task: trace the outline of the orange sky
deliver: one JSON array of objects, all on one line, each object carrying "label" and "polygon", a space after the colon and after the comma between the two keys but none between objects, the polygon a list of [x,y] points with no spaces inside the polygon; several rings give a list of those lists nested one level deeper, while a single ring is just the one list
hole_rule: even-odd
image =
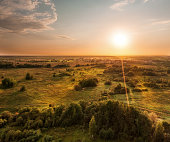
[{"label": "orange sky", "polygon": [[[58,0],[54,1],[50,0],[41,0],[31,1],[33,0],[15,2],[10,0],[4,0],[0,2],[0,55],[170,55],[170,8],[169,10],[170,1],[166,0],[162,1],[158,0],[116,0],[118,1],[110,0],[90,0],[82,1],[74,0],[64,1]],[[115,45],[110,43],[110,37],[119,30],[127,33],[130,38],[130,41],[126,48],[120,49],[115,47]]]}]

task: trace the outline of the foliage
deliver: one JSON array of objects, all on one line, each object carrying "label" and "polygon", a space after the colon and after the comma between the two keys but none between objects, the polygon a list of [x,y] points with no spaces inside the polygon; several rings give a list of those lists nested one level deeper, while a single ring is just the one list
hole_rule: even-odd
[{"label": "foliage", "polygon": [[89,79],[84,79],[79,82],[79,84],[82,88],[89,87],[96,87],[98,82],[97,78],[87,78]]},{"label": "foliage", "polygon": [[170,133],[170,124],[169,123],[164,121],[162,124],[164,128],[164,132],[166,133]]},{"label": "foliage", "polygon": [[82,87],[79,85],[75,85],[74,88],[74,90],[78,91],[82,90]]},{"label": "foliage", "polygon": [[20,88],[20,92],[22,92],[26,91],[26,87],[24,86],[23,86]]},{"label": "foliage", "polygon": [[17,130],[13,130],[12,129],[4,131],[1,135],[1,140],[4,142],[19,142],[17,141],[22,142],[28,142],[32,141],[30,142],[35,142],[39,140],[39,139],[42,135],[40,130],[23,130],[25,131]]},{"label": "foliage", "polygon": [[80,124],[82,123],[83,113],[80,105],[76,104],[70,104],[70,105],[61,116],[61,123],[62,121],[61,125],[64,126],[71,126],[76,124]]},{"label": "foliage", "polygon": [[45,135],[41,141],[42,142],[55,142],[53,136],[47,135]]},{"label": "foliage", "polygon": [[29,73],[27,73],[25,79],[28,80],[32,80],[33,78],[33,76]]},{"label": "foliage", "polygon": [[[122,87],[121,84],[118,84],[114,89],[114,93],[117,94],[126,94],[125,87]],[[130,91],[127,87],[126,90],[127,88],[127,93],[131,92]]]},{"label": "foliage", "polygon": [[2,88],[4,88],[5,89],[14,87],[14,86],[16,83],[17,82],[13,79],[9,78],[4,78],[2,81]]},{"label": "foliage", "polygon": [[154,142],[163,142],[164,140],[164,135],[163,131],[164,133],[164,128],[161,122],[160,122],[158,123],[157,123],[154,134]]},{"label": "foliage", "polygon": [[58,77],[62,77],[67,76],[71,76],[71,74],[64,72],[61,73],[56,76]]},{"label": "foliage", "polygon": [[71,67],[69,65],[65,64],[60,64],[62,65],[57,65],[53,68],[62,68]]},{"label": "foliage", "polygon": [[107,140],[114,139],[115,135],[114,137],[114,131],[110,128],[107,130],[106,130],[102,128],[99,133],[100,138]]},{"label": "foliage", "polygon": [[96,123],[95,118],[93,115],[89,123],[89,132],[92,138],[94,138],[97,132],[97,127]]},{"label": "foliage", "polygon": [[[151,141],[152,137],[156,142],[163,139],[163,128],[162,124],[152,125],[157,122],[151,121],[148,117],[132,107],[128,107],[128,106],[122,103],[114,101],[103,101],[99,103],[93,102],[86,102],[82,101],[78,104],[73,103],[66,107],[62,105],[56,107],[52,106],[47,109],[40,110],[36,108],[23,108],[19,110],[17,116],[11,113],[6,111],[0,114],[0,127],[8,126],[5,128],[12,127],[9,129],[4,129],[5,131],[0,135],[0,140],[5,142],[12,141],[36,141],[41,139],[42,135],[40,129],[59,127],[66,127],[78,125],[89,129],[89,133],[92,138],[100,137],[101,139],[108,140],[120,140],[125,141],[123,140],[130,141]],[[53,141],[52,137],[47,135],[42,138],[42,141]],[[154,130],[154,135],[152,134]]]},{"label": "foliage", "polygon": [[106,80],[105,85],[112,85],[112,82],[111,81],[107,81]]}]

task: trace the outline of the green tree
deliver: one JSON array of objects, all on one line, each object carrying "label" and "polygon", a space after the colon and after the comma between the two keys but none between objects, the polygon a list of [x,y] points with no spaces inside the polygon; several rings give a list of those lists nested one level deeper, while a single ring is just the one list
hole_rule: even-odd
[{"label": "green tree", "polygon": [[94,138],[96,134],[97,130],[97,125],[96,124],[95,117],[93,115],[89,123],[89,132],[92,138]]},{"label": "green tree", "polygon": [[164,128],[162,124],[162,123],[159,122],[156,126],[154,134],[154,142],[163,142],[164,140],[164,134],[163,131],[164,133]]}]

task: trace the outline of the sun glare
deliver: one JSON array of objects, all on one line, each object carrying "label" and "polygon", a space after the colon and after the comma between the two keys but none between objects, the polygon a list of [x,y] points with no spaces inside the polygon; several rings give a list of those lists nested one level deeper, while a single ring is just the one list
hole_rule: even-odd
[{"label": "sun glare", "polygon": [[117,32],[119,33],[114,33],[116,34],[112,35],[111,39],[111,43],[115,45],[115,47],[120,48],[127,46],[129,42],[129,36],[125,33],[121,32]]}]

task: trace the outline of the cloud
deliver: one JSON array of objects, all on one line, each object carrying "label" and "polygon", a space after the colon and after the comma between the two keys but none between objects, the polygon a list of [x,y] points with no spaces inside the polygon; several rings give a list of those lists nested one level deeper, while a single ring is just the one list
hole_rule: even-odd
[{"label": "cloud", "polygon": [[16,33],[25,32],[35,32],[50,29],[52,29],[49,25],[53,23],[57,20],[57,15],[54,3],[53,3],[49,0],[0,0],[0,27],[2,32],[2,28],[5,31]]},{"label": "cloud", "polygon": [[129,4],[128,0],[123,0],[125,1],[121,1],[114,3],[111,7],[111,9],[118,11],[122,11],[125,6]]},{"label": "cloud", "polygon": [[148,2],[150,0],[144,0],[144,3]]},{"label": "cloud", "polygon": [[166,25],[170,24],[170,20],[156,20],[151,23],[153,25]]},{"label": "cloud", "polygon": [[[123,8],[130,4],[132,4],[136,2],[136,0],[114,0],[116,1],[110,8],[117,11],[122,11],[125,9]],[[144,0],[144,4],[145,3],[149,1],[150,0]],[[143,0],[142,0],[142,1],[143,1]]]},{"label": "cloud", "polygon": [[71,40],[75,40],[75,39],[69,36],[65,35],[57,35],[57,38],[66,39]]}]

